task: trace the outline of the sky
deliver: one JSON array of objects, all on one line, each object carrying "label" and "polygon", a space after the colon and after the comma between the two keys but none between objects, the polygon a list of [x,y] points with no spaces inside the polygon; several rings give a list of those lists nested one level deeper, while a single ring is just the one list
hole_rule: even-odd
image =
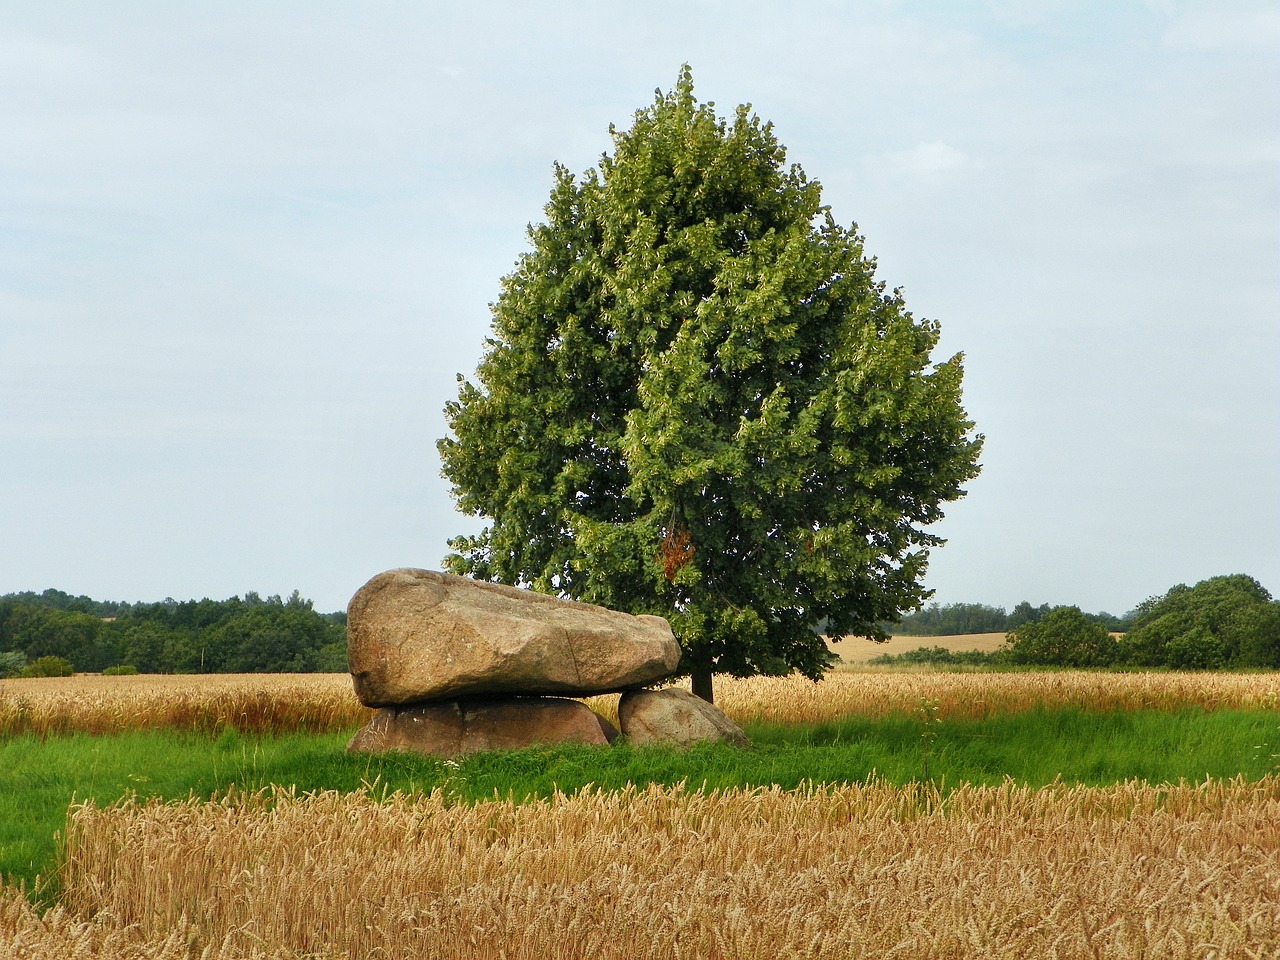
[{"label": "sky", "polygon": [[502,2],[76,2],[8,0],[0,8],[0,593],[51,587],[110,601],[302,593],[321,611],[339,610],[374,573],[403,565],[439,569],[449,537],[481,527],[456,511],[436,453],[445,404],[480,360],[494,302],[549,197],[555,161],[581,173],[610,149],[609,124],[622,128],[690,63],[697,97],[727,113],[744,101],[766,120],[845,227],[856,223],[885,283],[943,331],[935,360],[965,353],[965,407],[986,439],[982,473],[946,511],[925,582],[937,603],[1067,604],[1119,614],[1176,584],[1246,572],[1280,595],[1280,96],[1280,3],[1055,1],[782,3],[739,0]]}]

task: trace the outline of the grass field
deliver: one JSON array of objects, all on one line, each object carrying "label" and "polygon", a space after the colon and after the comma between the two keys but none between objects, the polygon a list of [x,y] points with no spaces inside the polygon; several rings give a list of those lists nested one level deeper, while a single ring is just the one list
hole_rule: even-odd
[{"label": "grass field", "polygon": [[[796,678],[717,682],[717,700],[754,737],[751,751],[709,745],[686,752],[564,746],[446,761],[400,755],[353,757],[342,752],[344,739],[363,716],[345,677],[91,678],[0,683],[0,905],[0,960],[82,956],[105,960],[222,958],[687,957],[1276,957],[1280,952],[1280,678],[1273,674],[949,673],[870,669],[832,674],[819,685]],[[36,872],[45,877],[44,898],[29,896]],[[607,715],[617,698],[595,698],[592,706]]]}]

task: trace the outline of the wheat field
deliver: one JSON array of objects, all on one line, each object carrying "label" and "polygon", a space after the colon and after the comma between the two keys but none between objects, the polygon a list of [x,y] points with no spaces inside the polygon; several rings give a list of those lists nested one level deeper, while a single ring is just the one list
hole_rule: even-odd
[{"label": "wheat field", "polygon": [[864,637],[852,636],[827,641],[828,648],[840,657],[842,662],[848,664],[859,664],[883,655],[897,656],[924,647],[928,648],[939,647],[956,653],[974,651],[989,653],[1001,649],[1005,644],[1007,633],[997,632],[941,636],[893,635],[886,641],[878,643]]},{"label": "wheat field", "polygon": [[819,684],[799,677],[716,680],[716,703],[737,722],[822,723],[853,715],[879,718],[895,714],[911,714],[924,700],[936,704],[938,717],[976,719],[1039,708],[1075,707],[1087,710],[1180,709],[1188,706],[1206,710],[1230,708],[1273,709],[1280,705],[1280,675],[1209,673],[1114,673],[1087,671],[1037,671],[1006,673],[877,670],[869,668],[859,672],[829,672]]},{"label": "wheat field", "polygon": [[242,732],[277,733],[296,730],[317,732],[347,728],[366,722],[373,713],[357,701],[348,674],[210,674],[196,676],[152,675],[113,676],[83,675],[61,678],[8,679],[0,681],[0,736],[27,733],[45,736],[76,732],[106,734],[136,729],[165,728],[214,733],[232,725]]},{"label": "wheat field", "polygon": [[[1183,673],[1105,673],[1085,671],[1041,671],[1018,673],[955,672],[866,668],[828,673],[819,684],[801,677],[716,678],[716,704],[736,723],[818,724],[850,716],[879,718],[895,714],[911,715],[924,700],[936,705],[940,718],[976,718],[1037,708],[1077,707],[1083,709],[1276,708],[1280,703],[1280,676],[1273,674]],[[251,733],[340,730],[366,723],[372,712],[358,703],[347,675],[84,676],[0,681],[0,736],[28,733],[44,736],[75,732],[101,734],[133,729],[162,727],[214,733],[229,726]],[[586,698],[593,710],[616,722],[617,695]]]},{"label": "wheat field", "polygon": [[65,907],[41,919],[13,895],[0,911],[0,957],[93,955],[102,957],[459,958],[638,960],[785,958],[1262,958],[1280,951],[1280,780],[1155,787],[962,787],[942,797],[928,786],[861,785],[710,792],[654,787],[611,793],[589,791],[521,805],[498,799],[471,805],[450,803],[445,796],[256,794],[210,803],[83,805],[71,811],[61,880]]},{"label": "wheat field", "polygon": [[[594,960],[805,958],[1245,958],[1280,957],[1280,777],[1173,785],[956,787],[941,795],[932,785],[871,783],[711,791],[653,786],[581,793],[518,804],[499,797],[470,805],[440,791],[427,795],[268,792],[201,801],[74,805],[68,816],[56,907],[41,913],[17,887],[0,888],[0,960],[85,957],[101,960],[396,960],[400,958],[590,958]],[[800,678],[717,679],[717,702],[737,722],[819,723],[845,716],[909,714],[927,699],[942,717],[979,717],[1045,706],[1089,709],[1278,708],[1280,681],[1274,674],[945,673],[870,670],[832,673],[819,685]],[[83,677],[0,682],[0,733],[105,732],[151,725],[211,732],[229,724],[247,730],[342,729],[366,718],[345,676]],[[589,700],[601,714],[616,711],[616,696]]]}]

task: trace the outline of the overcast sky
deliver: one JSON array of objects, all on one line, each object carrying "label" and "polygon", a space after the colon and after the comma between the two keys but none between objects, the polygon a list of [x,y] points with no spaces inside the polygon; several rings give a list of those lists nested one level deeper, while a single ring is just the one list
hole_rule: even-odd
[{"label": "overcast sky", "polygon": [[434,448],[458,373],[473,374],[498,291],[550,194],[553,161],[582,172],[609,148],[608,124],[623,126],[690,62],[699,100],[752,104],[814,180],[841,224],[857,223],[885,281],[944,331],[937,359],[966,353],[965,405],[986,439],[983,471],[936,529],[949,543],[933,553],[927,581],[937,602],[1060,603],[1120,613],[1177,583],[1242,571],[1280,595],[1280,3],[1242,2],[665,2],[451,3],[371,2],[117,3],[8,0],[0,7],[0,593],[53,587],[101,599],[148,600],[300,592],[335,611],[374,573],[402,565],[438,568],[449,536],[478,527],[456,512]]}]

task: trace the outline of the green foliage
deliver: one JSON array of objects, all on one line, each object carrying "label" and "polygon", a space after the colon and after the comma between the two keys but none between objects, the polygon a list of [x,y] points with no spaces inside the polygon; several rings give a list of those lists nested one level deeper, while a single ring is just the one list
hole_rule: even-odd
[{"label": "green foliage", "polygon": [[139,672],[136,666],[127,664],[125,665],[118,665],[105,668],[102,672],[102,676],[114,676],[137,675]]},{"label": "green foliage", "polygon": [[66,611],[47,606],[30,606],[12,601],[0,605],[0,643],[5,647],[20,650],[31,660],[47,656],[59,657],[71,661],[82,671],[95,672],[118,660],[117,653],[106,632],[104,622],[92,614],[74,611]]},{"label": "green foliage", "polygon": [[1022,624],[1007,636],[1007,657],[1010,663],[1018,664],[1075,667],[1100,667],[1114,663],[1119,657],[1119,647],[1104,625],[1089,620],[1078,607],[1071,606],[1056,607],[1037,620]]},{"label": "green foliage", "polygon": [[1004,632],[1007,628],[1008,617],[1002,607],[994,607],[979,603],[954,603],[940,606],[934,603],[901,619],[893,628],[894,633],[916,636],[950,636],[967,634]]},{"label": "green foliage", "polygon": [[530,228],[530,244],[493,307],[493,330],[474,385],[460,377],[459,398],[445,407],[451,433],[438,446],[461,510],[490,520],[482,534],[451,540],[450,571],[668,618],[685,651],[682,668],[709,698],[711,672],[822,675],[832,656],[810,627],[824,621],[832,633],[884,636],[881,623],[921,604],[928,548],[942,541],[925,530],[975,474],[981,442],[961,407],[961,356],[932,365],[938,324],[913,318],[897,291],[887,292],[854,229],[840,227],[799,165],[789,165],[771,127],[740,106],[730,122],[695,100],[687,66],[673,89],[636,114],[629,131],[611,129],[614,150],[579,179],[558,165],[544,223]]},{"label": "green foliage", "polygon": [[214,662],[223,664],[232,672],[310,672],[314,667],[317,653],[327,640],[332,628],[309,611],[279,606],[262,605],[244,608],[203,632],[201,638]]},{"label": "green foliage", "polygon": [[325,673],[344,673],[348,671],[348,658],[344,631],[340,639],[336,639],[321,646],[315,653],[310,672]]},{"label": "green foliage", "polygon": [[1244,574],[1210,578],[1190,587],[1179,584],[1160,597],[1153,597],[1138,606],[1122,645],[1127,660],[1139,666],[1164,666],[1181,669],[1206,669],[1218,667],[1280,668],[1280,604],[1254,579]]},{"label": "green foliage", "polygon": [[1053,609],[1049,604],[1045,603],[1035,608],[1027,601],[1022,601],[1014,607],[1007,618],[1005,626],[999,629],[1010,631],[1024,624],[1036,622]]},{"label": "green foliage", "polygon": [[[160,603],[100,604],[85,597],[62,600],[70,595],[50,590],[40,594],[12,594],[0,600],[0,649],[11,649],[24,657],[58,656],[70,661],[78,672],[103,672],[112,665],[129,664],[142,673],[268,672],[342,672],[346,670],[345,614],[318,614],[296,590],[287,600],[275,595],[264,599],[255,593],[223,600],[176,601],[170,598]],[[79,608],[118,610],[120,615],[105,619]]]},{"label": "green foliage", "polygon": [[26,666],[27,658],[23,651],[5,651],[0,653],[0,679],[15,676]]},{"label": "green foliage", "polygon": [[85,596],[74,596],[60,590],[49,588],[38,594],[32,591],[25,591],[0,595],[0,604],[12,602],[31,607],[42,607],[56,610],[89,614],[98,618],[112,618],[128,613],[132,605],[126,602],[106,601],[98,601]]},{"label": "green foliage", "polygon": [[73,664],[69,660],[55,656],[41,656],[30,662],[19,671],[19,676],[25,678],[48,677],[61,677],[72,676],[74,672]]},{"label": "green foliage", "polygon": [[185,659],[182,654],[184,635],[176,636],[161,623],[149,620],[139,620],[132,618],[118,628],[121,641],[121,660],[135,666],[141,673],[153,673],[172,672],[181,660]]},{"label": "green foliage", "polygon": [[[931,604],[925,608],[903,617],[897,624],[885,625],[895,634],[915,636],[949,636],[978,633],[1009,632],[1024,624],[1038,621],[1053,609],[1047,602],[1035,608],[1027,601],[1022,601],[1007,615],[1002,607],[994,607],[978,603]],[[1084,617],[1091,622],[1101,624],[1109,631],[1122,632],[1127,626],[1127,620],[1105,612],[1094,614],[1085,612]]]},{"label": "green foliage", "polygon": [[933,665],[956,666],[997,666],[1008,663],[1006,651],[995,651],[989,652],[977,650],[952,651],[940,646],[929,648],[923,646],[896,655],[884,654],[871,658],[868,663],[874,665]]}]

